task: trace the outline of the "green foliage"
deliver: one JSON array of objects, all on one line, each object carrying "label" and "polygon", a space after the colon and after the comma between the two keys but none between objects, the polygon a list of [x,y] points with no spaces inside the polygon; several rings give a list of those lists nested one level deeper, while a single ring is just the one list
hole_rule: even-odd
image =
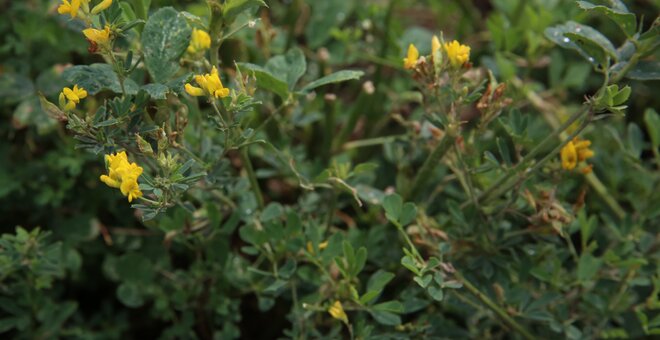
[{"label": "green foliage", "polygon": [[[311,338],[392,339],[445,338],[549,339],[646,338],[660,334],[660,246],[660,124],[658,91],[660,34],[657,4],[616,0],[568,1],[493,0],[486,7],[483,1],[348,1],[296,0],[285,2],[254,0],[167,1],[117,0],[96,16],[88,12],[99,0],[80,7],[77,17],[58,13],[54,1],[9,1],[0,14],[0,130],[5,140],[0,145],[0,336],[13,339],[94,338],[236,339]],[[141,168],[135,188],[142,195],[127,202],[126,187],[130,163]],[[86,41],[82,29],[107,27],[110,33],[106,40]],[[469,59],[456,63],[458,52],[443,45],[454,40],[469,47]],[[403,68],[411,42],[422,55],[413,67]],[[114,164],[111,155],[125,150],[128,164]],[[76,98],[62,88],[76,85],[87,93]],[[208,41],[192,34],[194,28],[208,33]],[[441,45],[432,52],[434,35]]]}]

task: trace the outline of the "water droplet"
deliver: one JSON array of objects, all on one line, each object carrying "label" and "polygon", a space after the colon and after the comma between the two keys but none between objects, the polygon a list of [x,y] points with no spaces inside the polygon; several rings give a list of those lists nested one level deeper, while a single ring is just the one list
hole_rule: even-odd
[{"label": "water droplet", "polygon": [[562,40],[566,43],[569,43],[570,41],[570,39],[566,37]]},{"label": "water droplet", "polygon": [[590,57],[588,58],[589,62],[594,62],[594,58],[592,57]]},{"label": "water droplet", "polygon": [[574,30],[578,33],[581,32],[581,27],[578,27]]}]

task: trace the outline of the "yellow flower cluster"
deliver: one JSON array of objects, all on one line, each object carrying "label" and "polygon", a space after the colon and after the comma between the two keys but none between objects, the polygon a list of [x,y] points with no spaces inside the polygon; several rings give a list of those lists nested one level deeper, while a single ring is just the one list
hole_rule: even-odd
[{"label": "yellow flower cluster", "polygon": [[[566,170],[571,170],[575,169],[579,162],[585,161],[585,160],[594,156],[595,154],[589,147],[592,143],[588,140],[583,140],[577,137],[570,141],[562,148],[560,154],[562,167]],[[590,165],[582,169],[582,173],[589,173],[593,167]]]},{"label": "yellow flower cluster", "polygon": [[[433,36],[431,43],[431,57],[436,56],[439,50],[443,48],[452,67],[457,68],[461,68],[465,63],[469,61],[470,51],[470,47],[462,44],[455,40],[448,43],[441,44],[441,43],[437,36]],[[412,69],[416,67],[420,57],[418,50],[414,44],[410,44],[407,53],[407,57],[403,59],[404,69]]]},{"label": "yellow flower cluster", "polygon": [[343,321],[344,323],[348,323],[348,319],[346,314],[340,301],[335,301],[333,305],[328,309],[328,313],[334,318]]},{"label": "yellow flower cluster", "polygon": [[187,49],[188,52],[192,54],[205,51],[206,49],[210,48],[211,43],[211,39],[208,33],[203,30],[193,29],[190,43]]},{"label": "yellow flower cluster", "polygon": [[444,48],[446,52],[451,65],[456,68],[458,68],[465,64],[469,60],[470,50],[470,46],[460,44],[458,41],[454,40],[454,41],[444,44]]},{"label": "yellow flower cluster", "polygon": [[[83,6],[83,12],[86,13],[89,11],[89,0],[62,0],[62,5],[61,3],[57,10],[59,14],[69,14],[72,18],[76,18],[80,9],[81,5]],[[98,4],[91,10],[91,14],[97,14],[111,6],[113,1],[111,0],[103,0]]]},{"label": "yellow flower cluster", "polygon": [[93,42],[99,45],[107,45],[110,40],[111,31],[110,26],[106,25],[104,29],[100,30],[92,28],[87,28],[82,31],[85,36],[88,40]]},{"label": "yellow flower cluster", "polygon": [[135,163],[129,163],[126,152],[123,151],[118,153],[107,155],[105,157],[108,167],[109,172],[108,175],[101,175],[100,180],[109,186],[115,188],[119,188],[122,194],[128,198],[128,202],[130,202],[134,199],[142,197],[142,193],[140,189],[137,180],[144,170]]},{"label": "yellow flower cluster", "polygon": [[63,89],[59,96],[59,101],[60,107],[66,111],[70,111],[74,109],[79,102],[87,96],[86,90],[81,87],[77,87],[79,86],[74,84],[73,89],[67,87],[63,88]]},{"label": "yellow flower cluster", "polygon": [[218,72],[214,65],[210,74],[200,75],[194,75],[195,82],[201,87],[197,87],[190,84],[185,84],[185,91],[189,94],[193,96],[203,96],[207,95],[213,97],[219,98],[223,98],[229,96],[229,89],[224,87],[219,77]]}]

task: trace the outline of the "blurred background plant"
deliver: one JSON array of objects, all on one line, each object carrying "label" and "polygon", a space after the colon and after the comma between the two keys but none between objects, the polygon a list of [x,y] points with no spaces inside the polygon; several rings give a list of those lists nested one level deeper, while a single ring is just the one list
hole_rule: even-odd
[{"label": "blurred background plant", "polygon": [[[640,338],[659,334],[660,125],[658,89],[659,1],[575,1],[562,0],[384,1],[314,0],[266,1],[233,0],[217,1],[117,0],[91,22],[97,29],[113,23],[113,52],[97,53],[80,32],[90,23],[57,13],[61,1],[29,0],[0,3],[0,109],[2,114],[0,156],[0,333],[11,338],[218,338],[466,338]],[[146,170],[140,181],[146,199],[133,205],[98,179],[106,171],[102,155],[123,150]],[[217,66],[224,85],[234,91],[230,97],[212,100],[185,95],[184,82],[197,86],[191,75],[211,73],[210,65]],[[89,93],[74,112],[59,116],[41,104],[38,94],[55,103],[64,86],[82,85]],[[563,168],[560,151],[578,132],[595,154],[575,172]],[[434,34],[444,43],[455,39],[470,47],[469,62],[461,65],[447,62],[447,50],[431,51]],[[187,50],[192,28],[211,31],[210,51]],[[402,61],[412,43],[424,57],[406,71]],[[151,45],[167,40],[182,51],[155,56]]]}]

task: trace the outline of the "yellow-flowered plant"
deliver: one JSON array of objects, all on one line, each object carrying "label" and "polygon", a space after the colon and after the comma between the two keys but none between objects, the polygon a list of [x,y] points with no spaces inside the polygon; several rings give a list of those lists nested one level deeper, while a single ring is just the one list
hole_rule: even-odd
[{"label": "yellow-flowered plant", "polygon": [[112,0],[103,0],[92,9],[91,12],[93,14],[97,14],[106,9],[112,5]]},{"label": "yellow-flowered plant", "polygon": [[[584,140],[577,137],[567,143],[562,149],[560,153],[562,168],[569,171],[575,169],[579,162],[585,161],[585,160],[594,156],[596,154],[589,148],[592,143],[588,140]],[[588,165],[583,172],[588,172],[592,169]]]},{"label": "yellow-flowered plant", "polygon": [[194,75],[195,82],[201,87],[197,87],[190,84],[189,83],[185,84],[185,91],[189,94],[193,96],[209,96],[217,98],[223,98],[229,96],[230,90],[224,87],[219,77],[218,72],[215,66],[212,69],[211,73],[202,75]]},{"label": "yellow-flowered plant", "polygon": [[106,25],[104,29],[102,30],[91,28],[87,28],[82,31],[86,38],[91,41],[99,45],[103,46],[107,46],[110,40],[111,33],[110,26]]},{"label": "yellow-flowered plant", "polygon": [[346,314],[340,301],[335,301],[332,306],[328,309],[328,313],[334,318],[340,320],[345,323],[348,323],[348,319]]},{"label": "yellow-flowered plant", "polygon": [[137,182],[138,178],[143,172],[143,168],[134,163],[129,162],[125,151],[123,151],[118,153],[106,155],[105,158],[108,165],[108,174],[100,175],[100,180],[107,185],[111,187],[120,189],[121,193],[128,198],[128,202],[132,202],[132,200],[142,197],[142,193]]},{"label": "yellow-flowered plant", "polygon": [[469,60],[470,52],[470,46],[460,44],[458,41],[455,40],[444,44],[444,48],[451,65],[456,68],[459,68],[463,65]]},{"label": "yellow-flowered plant", "polygon": [[410,44],[408,48],[407,55],[407,57],[403,59],[404,67],[406,69],[413,69],[416,65],[418,61],[419,57],[419,53],[418,49],[413,45],[415,44]]},{"label": "yellow-flowered plant", "polygon": [[77,86],[79,85],[74,85],[72,89],[67,87],[63,88],[59,96],[59,103],[61,108],[66,111],[70,111],[74,109],[79,102],[87,96],[87,91],[83,88]]},{"label": "yellow-flowered plant", "polygon": [[187,52],[194,54],[205,51],[205,50],[210,48],[211,42],[211,37],[206,31],[197,29],[193,29],[190,43],[187,49]]},{"label": "yellow-flowered plant", "polygon": [[78,12],[80,9],[81,4],[85,6],[87,6],[89,0],[62,0],[62,5],[61,3],[57,10],[59,14],[68,14],[72,17],[70,18],[75,18],[78,16]]}]

